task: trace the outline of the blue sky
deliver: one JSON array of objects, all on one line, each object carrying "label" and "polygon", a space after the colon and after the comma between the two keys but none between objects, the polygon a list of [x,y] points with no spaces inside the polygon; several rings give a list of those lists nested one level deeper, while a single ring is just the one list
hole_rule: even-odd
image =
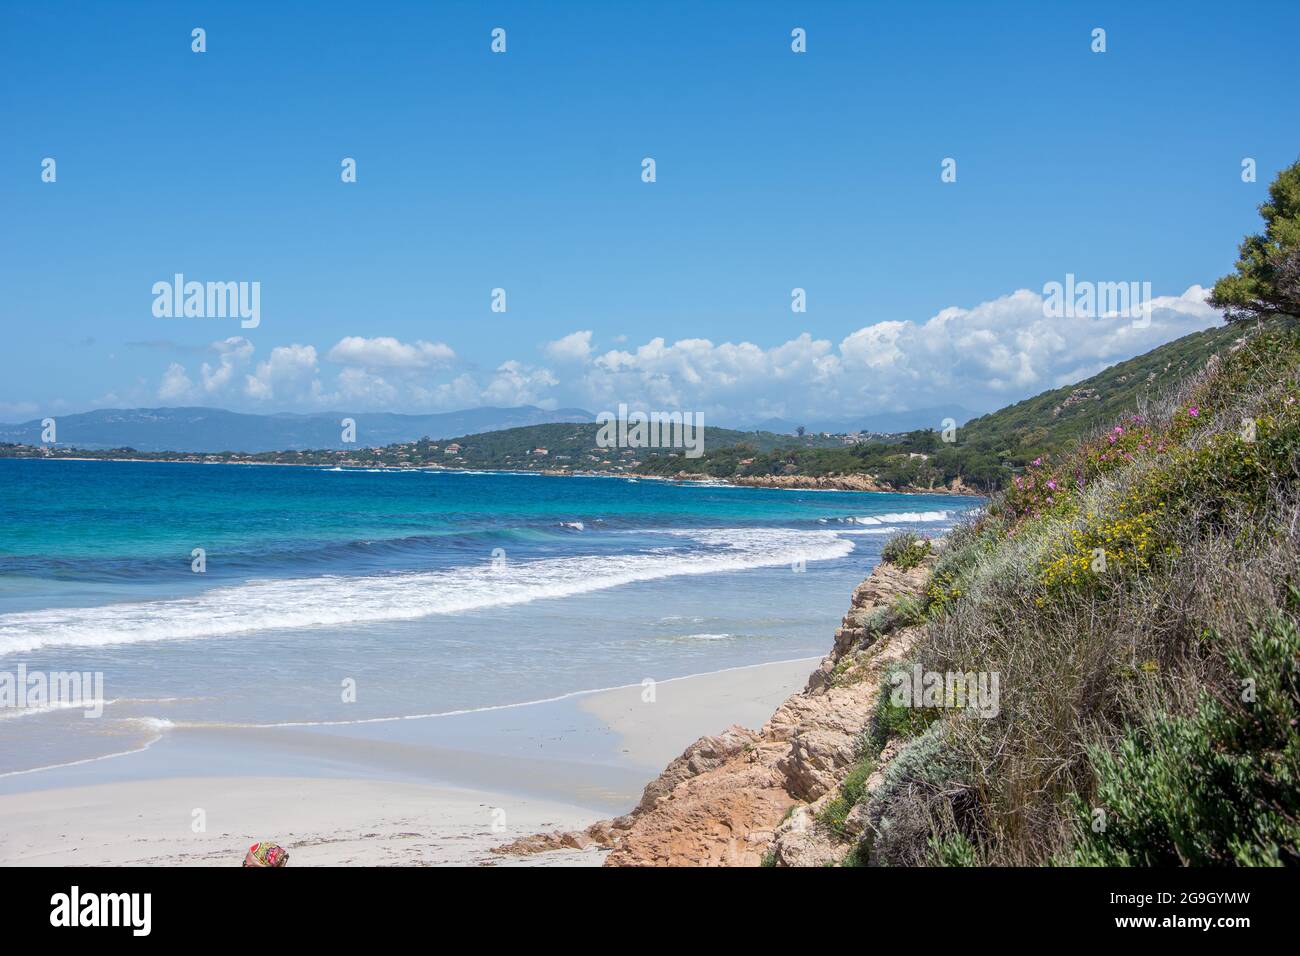
[{"label": "blue sky", "polygon": [[[0,421],[114,405],[202,404],[249,410],[443,410],[486,404],[695,409],[728,424],[775,415],[803,420],[956,403],[980,412],[1056,386],[1217,320],[1194,291],[1230,269],[1240,235],[1254,230],[1268,180],[1300,155],[1300,103],[1293,78],[1300,9],[1295,3],[948,3],[873,5],[858,3],[399,3],[383,4],[137,3],[6,5],[0,15],[0,270],[5,348],[0,355]],[[1149,281],[1156,300],[1150,328],[1100,319],[1044,320],[1037,294],[1069,273],[1095,281]],[[261,325],[247,330],[231,319],[155,318],[151,286],[179,272],[194,280],[261,282]],[[340,182],[341,158],[357,159],[358,182]],[[489,51],[493,27],[507,30],[507,53]],[[792,288],[807,289],[807,313],[790,311]],[[1242,157],[1257,160],[1258,182],[1241,182]],[[806,28],[808,52],[791,52],[792,28]],[[957,182],[939,181],[944,157],[957,159]],[[191,52],[192,28],[207,30],[207,53]],[[492,288],[506,289],[507,313],[490,311]],[[57,182],[41,182],[42,158],[56,158]],[[1090,51],[1092,28],[1106,29],[1106,53]],[[640,180],[645,156],[656,159],[657,182]]]}]

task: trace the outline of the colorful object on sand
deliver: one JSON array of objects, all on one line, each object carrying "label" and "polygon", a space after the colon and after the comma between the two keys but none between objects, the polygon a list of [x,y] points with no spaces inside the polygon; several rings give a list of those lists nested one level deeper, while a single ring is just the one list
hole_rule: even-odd
[{"label": "colorful object on sand", "polygon": [[244,867],[282,867],[286,865],[289,857],[288,852],[277,844],[263,841],[253,844],[249,849],[243,863]]}]

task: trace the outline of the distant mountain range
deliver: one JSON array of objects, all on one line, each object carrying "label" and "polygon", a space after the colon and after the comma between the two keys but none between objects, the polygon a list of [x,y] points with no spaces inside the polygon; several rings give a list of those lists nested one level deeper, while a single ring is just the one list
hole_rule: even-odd
[{"label": "distant mountain range", "polygon": [[[424,437],[436,440],[543,424],[594,423],[595,415],[580,408],[549,410],[529,405],[508,408],[486,407],[453,412],[418,415],[377,412],[343,412],[252,414],[205,407],[171,407],[99,410],[56,416],[57,444],[95,450],[129,447],[139,451],[216,452],[228,451],[248,453],[375,446],[414,441]],[[942,419],[951,417],[963,425],[973,414],[957,405],[832,420],[797,422],[774,418],[748,425],[745,429],[791,435],[801,423],[809,434],[868,431],[886,433],[941,427]],[[0,424],[0,443],[40,444],[42,429],[40,418],[17,424]],[[356,445],[343,444],[341,420],[351,417],[356,423]]]},{"label": "distant mountain range", "polygon": [[[594,422],[594,415],[580,408],[546,410],[531,405],[507,408],[485,407],[453,412],[423,415],[329,412],[306,414],[247,414],[206,407],[174,407],[100,410],[56,416],[57,444],[92,449],[128,447],[143,451],[218,452],[225,451],[252,452],[378,446],[426,438],[437,439],[537,424]],[[0,424],[0,442],[31,444],[41,443],[41,419],[18,424]],[[343,444],[341,420],[348,417],[356,421],[356,445]]]},{"label": "distant mountain range", "polygon": [[770,418],[746,424],[746,429],[769,431],[781,434],[792,434],[800,424],[809,432],[825,432],[835,434],[862,432],[886,433],[890,434],[921,429],[942,430],[944,419],[952,418],[959,427],[974,417],[976,413],[956,404],[947,406],[922,408],[908,411],[875,413],[834,419],[811,419],[797,422],[781,418]]}]

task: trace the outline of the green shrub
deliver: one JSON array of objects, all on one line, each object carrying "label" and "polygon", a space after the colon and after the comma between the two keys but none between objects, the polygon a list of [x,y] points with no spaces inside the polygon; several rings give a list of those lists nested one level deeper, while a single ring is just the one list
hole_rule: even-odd
[{"label": "green shrub", "polygon": [[[1216,697],[1206,696],[1192,717],[1156,715],[1145,725],[1128,731],[1113,752],[1094,747],[1092,758],[1098,782],[1094,801],[1104,812],[1104,826],[1093,829],[1093,810],[1081,805],[1073,861],[1080,865],[1187,865],[1200,866],[1300,864],[1300,644],[1300,635],[1294,619],[1281,611],[1253,630],[1245,647],[1229,653],[1230,666],[1242,685]],[[1242,701],[1248,682],[1253,682],[1254,702]]]},{"label": "green shrub", "polygon": [[900,595],[890,604],[890,612],[892,620],[899,626],[914,626],[924,623],[926,616],[925,606],[921,600],[908,595]]},{"label": "green shrub", "polygon": [[935,865],[950,867],[973,867],[979,865],[975,848],[965,836],[959,832],[953,832],[942,837],[932,836],[930,840],[930,847]]},{"label": "green shrub", "polygon": [[947,721],[934,723],[922,734],[907,744],[888,765],[878,788],[867,799],[865,828],[859,840],[856,856],[859,865],[924,865],[931,862],[931,846],[937,841],[947,841],[950,835],[961,832],[975,806],[962,760],[952,749],[947,738]]},{"label": "green shrub", "polygon": [[894,674],[904,674],[910,680],[911,664],[901,664],[888,670],[882,677],[874,709],[864,734],[864,751],[873,757],[877,757],[889,741],[895,737],[910,738],[919,736],[943,713],[940,707],[921,707],[894,703],[892,699],[895,682]]},{"label": "green shrub", "polygon": [[844,825],[849,813],[865,793],[866,782],[875,768],[875,761],[870,757],[863,757],[847,774],[836,797],[829,801],[817,817],[818,822],[842,838],[848,837]]},{"label": "green shrub", "polygon": [[920,565],[931,552],[931,542],[929,538],[920,537],[910,532],[901,532],[888,538],[882,550],[881,559],[884,563],[891,564],[903,570],[909,570]]}]

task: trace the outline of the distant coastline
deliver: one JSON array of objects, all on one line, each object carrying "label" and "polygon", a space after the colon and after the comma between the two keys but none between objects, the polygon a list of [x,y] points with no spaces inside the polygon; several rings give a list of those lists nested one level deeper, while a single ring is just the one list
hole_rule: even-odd
[{"label": "distant coastline", "polygon": [[36,453],[0,454],[0,459],[57,461],[191,464],[296,467],[362,472],[437,472],[441,473],[541,475],[551,477],[617,478],[627,481],[657,481],[717,486],[790,490],[859,492],[877,494],[987,496],[984,492],[965,485],[958,478],[950,484],[931,487],[908,486],[894,487],[864,473],[826,476],[788,475],[743,476],[726,478],[683,472],[672,475],[561,469],[508,469],[450,466],[431,464],[393,466],[382,463],[349,464],[321,462],[293,462],[227,458],[214,455],[158,456],[137,457],[72,455],[40,453],[36,446],[18,446],[31,449]]}]

